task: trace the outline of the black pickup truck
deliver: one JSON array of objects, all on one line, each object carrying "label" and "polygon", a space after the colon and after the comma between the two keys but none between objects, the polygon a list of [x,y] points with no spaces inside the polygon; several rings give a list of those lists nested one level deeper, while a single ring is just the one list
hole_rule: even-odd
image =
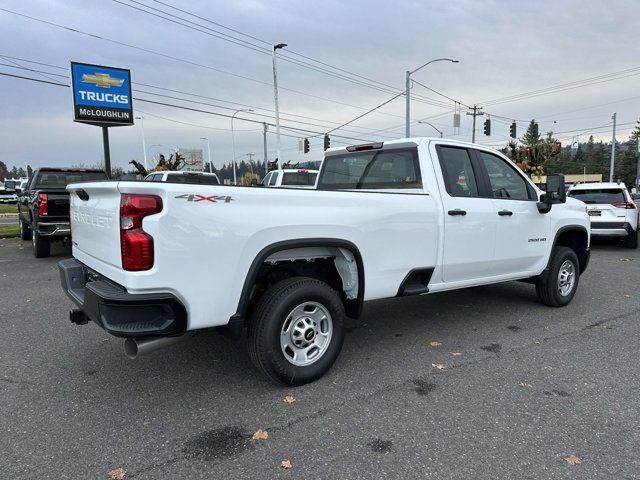
[{"label": "black pickup truck", "polygon": [[22,240],[32,240],[35,258],[49,257],[51,241],[64,240],[70,237],[69,195],[65,187],[71,183],[108,180],[104,171],[100,170],[73,168],[41,168],[35,171],[23,191],[19,193],[18,203],[20,235]]}]

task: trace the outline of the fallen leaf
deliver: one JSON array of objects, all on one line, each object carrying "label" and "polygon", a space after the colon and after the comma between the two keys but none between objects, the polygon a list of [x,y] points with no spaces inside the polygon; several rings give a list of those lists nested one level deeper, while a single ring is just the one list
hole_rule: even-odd
[{"label": "fallen leaf", "polygon": [[455,357],[457,356],[461,356],[463,354],[460,352],[452,352],[451,355]]},{"label": "fallen leaf", "polygon": [[629,258],[620,258],[620,261],[627,262],[632,260]]},{"label": "fallen leaf", "polygon": [[576,456],[572,454],[566,457],[565,456],[565,461],[572,466],[579,465],[582,463],[579,457]]},{"label": "fallen leaf", "polygon": [[268,432],[264,430],[260,429],[259,429],[253,434],[252,439],[253,440],[264,440],[268,439]]},{"label": "fallen leaf", "polygon": [[625,298],[629,298],[632,297],[628,294],[625,294],[624,296]]},{"label": "fallen leaf", "polygon": [[288,395],[284,397],[284,402],[289,403],[287,404],[291,404],[295,402],[296,402],[296,398],[290,395]]},{"label": "fallen leaf", "polygon": [[283,460],[281,463],[281,467],[285,469],[290,469],[292,468],[292,464],[290,460]]},{"label": "fallen leaf", "polygon": [[441,370],[445,368],[445,365],[440,363],[432,363],[432,367],[437,369]]},{"label": "fallen leaf", "polygon": [[437,347],[442,345],[442,343],[441,342],[434,341],[430,342],[430,344],[432,347]]},{"label": "fallen leaf", "polygon": [[517,385],[521,386],[519,387],[532,388],[532,385],[528,383],[522,382]]},{"label": "fallen leaf", "polygon": [[126,474],[126,470],[122,468],[118,468],[110,470],[107,473],[110,477],[113,480],[122,480],[124,479]]}]

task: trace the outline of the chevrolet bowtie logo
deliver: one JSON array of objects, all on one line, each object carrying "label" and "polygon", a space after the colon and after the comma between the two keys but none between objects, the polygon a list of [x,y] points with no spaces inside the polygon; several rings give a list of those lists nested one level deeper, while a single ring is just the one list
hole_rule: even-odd
[{"label": "chevrolet bowtie logo", "polygon": [[110,88],[111,86],[120,87],[124,83],[124,79],[110,77],[110,75],[105,73],[96,73],[92,75],[84,74],[83,73],[81,82],[86,83],[92,83],[99,87],[106,88]]}]

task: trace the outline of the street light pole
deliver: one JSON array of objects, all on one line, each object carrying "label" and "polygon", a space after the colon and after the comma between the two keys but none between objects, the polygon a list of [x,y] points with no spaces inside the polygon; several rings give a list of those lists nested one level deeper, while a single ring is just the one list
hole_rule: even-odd
[{"label": "street light pole", "polygon": [[[201,137],[201,140],[206,140],[207,144],[208,157],[209,169],[209,173],[212,173],[212,163],[210,145],[210,141],[208,137]],[[203,165],[203,169],[204,171],[204,167]]]},{"label": "street light pole", "polygon": [[443,138],[443,131],[442,131],[437,128],[432,124],[430,122],[424,121],[419,121],[416,123],[422,124],[426,124],[430,126],[434,129],[440,134],[440,138]]},{"label": "street light pole", "polygon": [[285,48],[287,44],[281,43],[273,46],[272,55],[273,76],[274,94],[275,111],[276,123],[276,142],[277,168],[281,170],[280,145],[280,128],[279,109],[278,96],[277,75],[276,52],[279,49]]},{"label": "street light pole", "polygon": [[139,119],[140,121],[142,133],[142,137],[143,155],[144,165],[145,169],[148,169],[147,160],[146,142],[145,138],[144,125],[143,121],[144,119],[143,115],[138,117],[135,117],[135,119]]},{"label": "street light pole", "polygon": [[235,148],[234,125],[233,121],[237,113],[244,112],[253,112],[253,109],[239,109],[234,112],[231,118],[231,122],[232,144],[232,151],[233,159],[232,157],[233,173],[234,185],[237,185],[236,169],[235,152]]},{"label": "street light pole", "polygon": [[430,61],[411,71],[407,70],[406,73],[406,83],[405,87],[406,105],[406,129],[406,138],[410,137],[410,76],[414,73],[432,63],[440,61],[449,61],[453,63],[459,63],[459,61],[454,59],[446,58],[438,58]]}]

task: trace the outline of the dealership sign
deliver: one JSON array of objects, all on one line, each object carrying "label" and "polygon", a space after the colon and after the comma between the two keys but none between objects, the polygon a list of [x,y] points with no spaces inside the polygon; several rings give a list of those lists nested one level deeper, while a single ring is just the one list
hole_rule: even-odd
[{"label": "dealership sign", "polygon": [[74,121],[105,126],[132,125],[134,121],[132,102],[130,70],[126,69],[108,67],[81,63],[71,62],[72,91],[74,108]]}]

